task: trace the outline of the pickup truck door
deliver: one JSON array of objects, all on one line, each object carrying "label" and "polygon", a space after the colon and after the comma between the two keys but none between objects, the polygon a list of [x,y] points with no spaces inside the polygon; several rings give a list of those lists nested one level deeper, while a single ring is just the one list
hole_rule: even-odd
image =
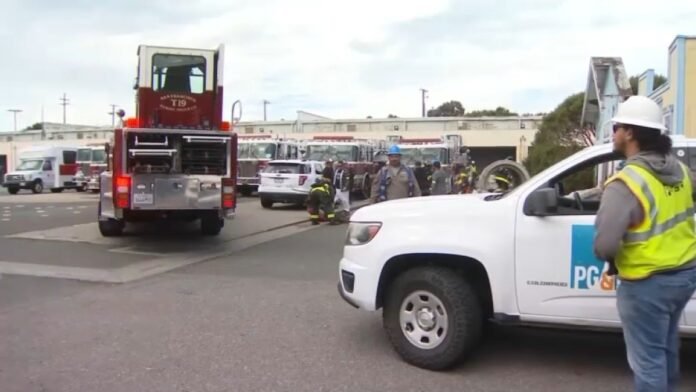
[{"label": "pickup truck door", "polygon": [[[591,319],[611,324],[619,321],[615,298],[615,279],[605,274],[608,265],[595,257],[593,251],[594,223],[599,203],[598,196],[589,201],[584,202],[582,211],[572,197],[559,197],[560,203],[557,213],[547,216],[528,216],[522,208],[532,189],[520,197],[516,215],[515,264],[519,311],[522,315],[537,316],[550,322],[571,323],[586,323]],[[541,186],[555,188],[559,195],[566,195],[584,183],[582,189],[594,186],[595,170],[616,164],[614,156],[606,155],[572,168]]]}]

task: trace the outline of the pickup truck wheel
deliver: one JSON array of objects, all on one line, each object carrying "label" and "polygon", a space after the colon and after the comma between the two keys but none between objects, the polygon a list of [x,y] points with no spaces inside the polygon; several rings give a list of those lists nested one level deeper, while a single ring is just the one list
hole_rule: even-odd
[{"label": "pickup truck wheel", "polygon": [[273,201],[267,199],[261,198],[260,202],[261,202],[262,207],[268,209],[272,208],[273,204],[274,204]]},{"label": "pickup truck wheel", "polygon": [[17,187],[8,187],[7,189],[9,194],[10,194],[14,195],[18,193],[20,189]]},{"label": "pickup truck wheel", "polygon": [[431,370],[443,370],[455,365],[472,351],[482,336],[483,319],[481,306],[474,289],[465,279],[446,268],[429,267],[412,269],[397,277],[388,290],[383,313],[383,325],[392,344],[399,355],[407,362],[418,367]]},{"label": "pickup truck wheel", "polygon": [[206,216],[201,217],[201,233],[204,235],[214,236],[219,234],[224,225],[224,221],[216,215],[212,215]]},{"label": "pickup truck wheel", "polygon": [[37,180],[32,186],[31,191],[35,194],[39,194],[43,192],[43,186],[42,182]]}]

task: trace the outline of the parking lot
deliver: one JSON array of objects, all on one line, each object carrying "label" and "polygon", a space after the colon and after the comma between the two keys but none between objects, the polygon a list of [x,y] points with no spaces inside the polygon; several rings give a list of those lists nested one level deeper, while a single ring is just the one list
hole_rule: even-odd
[{"label": "parking lot", "polygon": [[[0,352],[0,383],[2,391],[389,391],[630,391],[630,380],[621,335],[493,328],[475,356],[458,368],[448,372],[429,372],[406,365],[393,352],[381,328],[381,313],[367,314],[345,304],[336,293],[337,266],[345,234],[345,226],[310,226],[305,211],[291,207],[261,208],[258,198],[240,198],[237,218],[228,222],[218,238],[202,237],[196,225],[139,226],[122,238],[102,238],[95,227],[96,195],[67,192],[59,194],[0,196],[0,272],[0,329],[3,333],[3,348]],[[696,345],[686,341],[684,351],[684,390],[696,389],[696,377],[691,371]]]}]

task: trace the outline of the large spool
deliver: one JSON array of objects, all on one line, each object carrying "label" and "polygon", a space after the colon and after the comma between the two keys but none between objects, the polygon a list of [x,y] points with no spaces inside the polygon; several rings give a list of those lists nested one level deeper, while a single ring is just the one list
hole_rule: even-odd
[{"label": "large spool", "polygon": [[496,175],[502,175],[512,181],[511,190],[530,179],[529,173],[523,165],[513,160],[498,160],[485,167],[480,174],[476,188],[480,192],[486,192],[495,190],[491,183],[491,178]]}]

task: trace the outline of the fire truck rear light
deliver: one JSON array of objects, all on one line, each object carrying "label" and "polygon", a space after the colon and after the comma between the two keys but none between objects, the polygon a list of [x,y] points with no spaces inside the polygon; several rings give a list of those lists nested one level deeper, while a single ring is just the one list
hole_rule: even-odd
[{"label": "fire truck rear light", "polygon": [[116,179],[116,183],[117,187],[126,187],[126,192],[127,190],[127,189],[130,185],[130,178],[128,177],[117,177]]},{"label": "fire truck rear light", "polygon": [[128,118],[127,120],[126,118],[125,124],[127,128],[139,128],[140,126],[140,122],[138,118]]},{"label": "fire truck rear light", "polygon": [[128,193],[128,187],[126,186],[118,186],[117,189],[117,193]]},{"label": "fire truck rear light", "polygon": [[223,193],[228,194],[233,194],[234,192],[234,187],[232,186],[224,186],[223,189]]},{"label": "fire truck rear light", "polygon": [[220,126],[220,129],[224,131],[229,131],[231,127],[229,121],[223,121]]},{"label": "fire truck rear light", "polygon": [[231,209],[235,208],[236,204],[236,199],[234,179],[230,178],[222,178],[222,209]]}]

